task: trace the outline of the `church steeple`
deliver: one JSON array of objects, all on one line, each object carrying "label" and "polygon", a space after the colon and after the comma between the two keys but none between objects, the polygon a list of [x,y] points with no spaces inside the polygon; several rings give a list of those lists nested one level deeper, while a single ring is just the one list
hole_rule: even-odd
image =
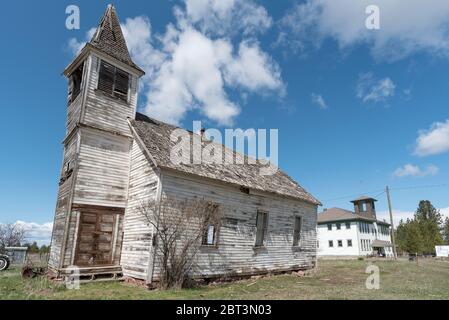
[{"label": "church steeple", "polygon": [[64,71],[64,75],[68,78],[68,88],[66,131],[63,162],[59,184],[58,198],[55,213],[54,228],[49,269],[57,273],[62,273],[67,266],[92,267],[114,266],[119,269],[121,245],[121,235],[123,231],[123,215],[127,203],[131,149],[134,143],[128,119],[134,119],[137,105],[139,78],[145,73],[131,59],[115,8],[109,5],[92,39],[84,47]]},{"label": "church steeple", "polygon": [[117,60],[119,62],[135,70],[132,72],[140,76],[144,75],[145,73],[139,66],[134,63],[130,55],[122,30],[116,9],[113,5],[109,4],[101,19],[99,24],[92,38],[82,49],[75,58],[63,72],[67,76],[72,73],[74,68],[92,51],[102,54]]},{"label": "church steeple", "polygon": [[118,16],[115,7],[110,4],[107,8],[93,37],[92,38],[89,43],[91,45],[102,52],[111,56],[132,67],[140,69],[132,60],[130,56],[126,41],[123,35]]}]

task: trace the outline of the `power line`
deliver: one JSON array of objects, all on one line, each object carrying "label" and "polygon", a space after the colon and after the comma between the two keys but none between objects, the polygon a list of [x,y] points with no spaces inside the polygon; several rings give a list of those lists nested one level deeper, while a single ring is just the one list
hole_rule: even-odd
[{"label": "power line", "polygon": [[[449,187],[449,184],[444,184],[426,185],[418,186],[398,187],[394,187],[390,188],[390,191],[401,191],[408,190],[425,189],[436,188],[445,187]],[[349,198],[357,197],[361,194],[370,195],[368,194],[373,194],[380,191],[380,193],[372,197],[376,198],[385,193],[385,189],[380,189],[369,192],[363,192],[361,193],[344,196],[329,199],[321,200],[324,202],[328,202],[346,199]]]},{"label": "power line", "polygon": [[[339,200],[356,197],[362,195],[360,194],[364,194],[367,195],[376,193],[380,191],[382,191],[379,195],[383,194],[386,191],[382,189],[380,189],[369,192],[364,192],[356,194],[349,195],[336,198],[329,199],[323,200],[322,200],[323,202],[330,201]],[[377,195],[378,196],[373,196],[375,197],[379,196]]]},{"label": "power line", "polygon": [[390,188],[390,190],[400,191],[405,190],[423,189],[437,188],[441,187],[445,187],[449,186],[449,184],[439,184],[435,185],[430,185],[414,186],[404,187]]}]

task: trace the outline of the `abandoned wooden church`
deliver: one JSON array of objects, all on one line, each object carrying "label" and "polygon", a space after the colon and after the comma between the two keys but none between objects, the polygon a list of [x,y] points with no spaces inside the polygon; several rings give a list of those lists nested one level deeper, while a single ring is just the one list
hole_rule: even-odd
[{"label": "abandoned wooden church", "polygon": [[166,197],[199,198],[216,203],[221,209],[221,228],[208,228],[214,235],[205,238],[198,251],[198,277],[216,277],[228,275],[249,275],[277,271],[298,270],[312,268],[316,260],[316,229],[318,201],[281,170],[270,176],[259,175],[258,164],[175,164],[170,161],[170,149],[173,145],[169,135],[176,127],[136,113],[139,79],[145,72],[131,60],[115,9],[109,5],[94,35],[64,72],[69,81],[66,133],[63,143],[64,153],[52,237],[49,270],[53,276],[63,276],[71,266],[77,266],[82,274],[89,275],[113,274],[145,280],[148,284],[159,279],[154,238],[155,230],[138,209],[141,203],[150,199],[157,201]]}]

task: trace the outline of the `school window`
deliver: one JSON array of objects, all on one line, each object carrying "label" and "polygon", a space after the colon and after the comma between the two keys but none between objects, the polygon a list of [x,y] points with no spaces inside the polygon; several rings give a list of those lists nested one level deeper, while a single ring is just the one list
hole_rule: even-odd
[{"label": "school window", "polygon": [[98,89],[106,93],[114,96],[122,100],[127,101],[128,97],[129,84],[130,78],[129,74],[123,71],[108,63],[101,61],[99,73]]},{"label": "school window", "polygon": [[256,226],[256,239],[255,246],[263,246],[264,244],[265,239],[267,231],[268,223],[268,213],[266,212],[258,211],[257,213]]},{"label": "school window", "polygon": [[329,247],[333,247],[333,242],[334,241],[330,240],[329,240],[328,244],[329,242]]},{"label": "school window", "polygon": [[348,247],[352,247],[352,240],[347,240],[347,245]]},{"label": "school window", "polygon": [[338,240],[338,247],[343,247],[343,243],[342,240]]},{"label": "school window", "polygon": [[351,226],[349,222],[345,222],[347,223],[344,225],[346,225],[346,229],[350,229]]},{"label": "school window", "polygon": [[333,230],[332,229],[332,224],[328,224],[327,226],[329,231]]},{"label": "school window", "polygon": [[359,210],[360,212],[364,212],[368,211],[366,209],[366,203],[359,203]]},{"label": "school window", "polygon": [[204,232],[202,241],[202,245],[211,246],[216,245],[217,235],[217,228],[215,225],[211,224],[209,225],[208,225]]},{"label": "school window", "polygon": [[293,244],[295,247],[300,245],[301,234],[302,222],[302,218],[300,217],[295,217],[294,225]]},{"label": "school window", "polygon": [[342,224],[338,223],[336,225],[337,230],[340,230],[341,229],[341,225]]}]

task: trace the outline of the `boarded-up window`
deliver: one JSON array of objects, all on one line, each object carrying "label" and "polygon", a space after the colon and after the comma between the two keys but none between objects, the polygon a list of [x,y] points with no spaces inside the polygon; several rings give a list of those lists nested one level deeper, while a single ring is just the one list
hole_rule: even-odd
[{"label": "boarded-up window", "polygon": [[70,97],[69,101],[72,102],[76,99],[79,94],[81,90],[82,79],[83,73],[83,64],[82,64],[70,75],[69,79],[70,83],[70,94],[69,92]]},{"label": "boarded-up window", "polygon": [[255,246],[263,246],[264,244],[268,226],[268,213],[266,212],[258,211],[257,213],[256,228],[256,239]]},{"label": "boarded-up window", "polygon": [[300,245],[301,234],[302,224],[302,218],[300,217],[295,217],[294,225],[293,244],[295,247]]},{"label": "boarded-up window", "polygon": [[128,97],[129,83],[130,79],[129,74],[123,71],[108,63],[101,61],[99,75],[98,86],[98,90],[100,90],[123,100],[127,101]]},{"label": "boarded-up window", "polygon": [[211,246],[216,245],[217,235],[217,228],[215,225],[211,224],[212,225],[208,225],[208,226],[203,234],[202,245],[206,245]]}]

